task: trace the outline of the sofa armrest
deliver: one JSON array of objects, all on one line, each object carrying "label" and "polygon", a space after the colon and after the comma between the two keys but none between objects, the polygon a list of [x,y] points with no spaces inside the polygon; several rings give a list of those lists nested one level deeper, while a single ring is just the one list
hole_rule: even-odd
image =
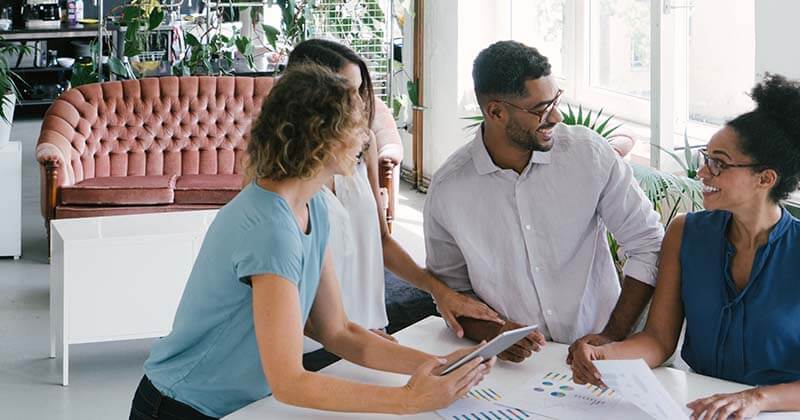
[{"label": "sofa armrest", "polygon": [[57,131],[43,128],[36,147],[36,158],[40,165],[41,205],[41,212],[45,220],[45,224],[49,229],[49,221],[54,217],[55,209],[58,204],[58,196],[60,188],[64,186],[74,185],[76,181],[74,172],[71,166],[71,160],[73,153],[77,153],[64,135]]},{"label": "sofa armrest", "polygon": [[371,128],[375,134],[377,143],[379,160],[390,159],[396,166],[403,160],[403,148],[401,139],[394,119],[388,107],[380,100],[376,100],[375,116]]}]

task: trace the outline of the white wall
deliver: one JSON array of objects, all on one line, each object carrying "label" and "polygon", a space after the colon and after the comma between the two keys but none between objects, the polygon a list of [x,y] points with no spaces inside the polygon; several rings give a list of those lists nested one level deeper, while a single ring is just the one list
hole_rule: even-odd
[{"label": "white wall", "polygon": [[509,0],[436,0],[426,2],[425,19],[425,34],[424,105],[428,108],[424,113],[424,153],[423,172],[429,178],[453,152],[468,141],[472,134],[463,129],[467,122],[460,117],[478,114],[471,74],[473,61],[478,52],[496,41],[510,38],[509,17]]},{"label": "white wall", "polygon": [[758,79],[765,72],[779,73],[790,78],[800,79],[800,49],[796,45],[800,37],[800,0],[755,0],[756,39],[756,71]]}]

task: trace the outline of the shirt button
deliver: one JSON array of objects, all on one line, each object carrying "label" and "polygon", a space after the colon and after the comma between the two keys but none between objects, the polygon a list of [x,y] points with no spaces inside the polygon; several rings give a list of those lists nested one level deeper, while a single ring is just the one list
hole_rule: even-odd
[{"label": "shirt button", "polygon": [[527,224],[529,225],[525,225],[525,229],[527,230],[531,230],[531,225]]},{"label": "shirt button", "polygon": [[547,311],[546,309],[546,315],[551,316],[552,316],[553,313],[552,310],[548,309]]},{"label": "shirt button", "polygon": [[535,266],[534,269],[536,272],[539,272],[540,270],[539,266]]}]

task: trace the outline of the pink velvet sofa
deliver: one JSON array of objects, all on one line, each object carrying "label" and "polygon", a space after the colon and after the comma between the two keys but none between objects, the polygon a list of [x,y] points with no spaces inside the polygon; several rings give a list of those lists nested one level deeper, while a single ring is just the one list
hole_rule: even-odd
[{"label": "pink velvet sofa", "polygon": [[243,160],[252,120],[258,116],[264,98],[272,87],[273,79],[268,77],[165,77],[84,85],[65,92],[46,112],[36,150],[36,156],[41,168],[41,209],[48,232],[51,219],[219,208],[234,197],[242,187]]}]

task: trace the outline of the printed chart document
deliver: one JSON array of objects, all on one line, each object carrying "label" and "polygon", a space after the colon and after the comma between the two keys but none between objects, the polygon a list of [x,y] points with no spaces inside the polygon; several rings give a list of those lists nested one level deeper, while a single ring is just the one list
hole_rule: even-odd
[{"label": "printed chart document", "polygon": [[602,388],[590,385],[578,385],[574,383],[570,372],[550,371],[537,376],[521,388],[513,391],[499,401],[499,404],[520,409],[524,411],[555,419],[590,419],[594,418],[636,420],[651,420],[651,417],[613,390],[608,388]]},{"label": "printed chart document", "polygon": [[593,362],[600,373],[604,383],[654,418],[658,420],[688,419],[688,416],[666,391],[657,379],[647,364],[641,359],[635,360],[605,360]]},{"label": "printed chart document", "polygon": [[475,387],[470,390],[465,396],[455,402],[449,407],[445,409],[437,410],[437,414],[444,419],[451,420],[497,419],[506,420],[537,419],[544,419],[544,418],[531,413],[526,412],[516,408],[499,405],[497,403],[503,400],[503,396],[494,389],[490,387],[479,388]]}]

